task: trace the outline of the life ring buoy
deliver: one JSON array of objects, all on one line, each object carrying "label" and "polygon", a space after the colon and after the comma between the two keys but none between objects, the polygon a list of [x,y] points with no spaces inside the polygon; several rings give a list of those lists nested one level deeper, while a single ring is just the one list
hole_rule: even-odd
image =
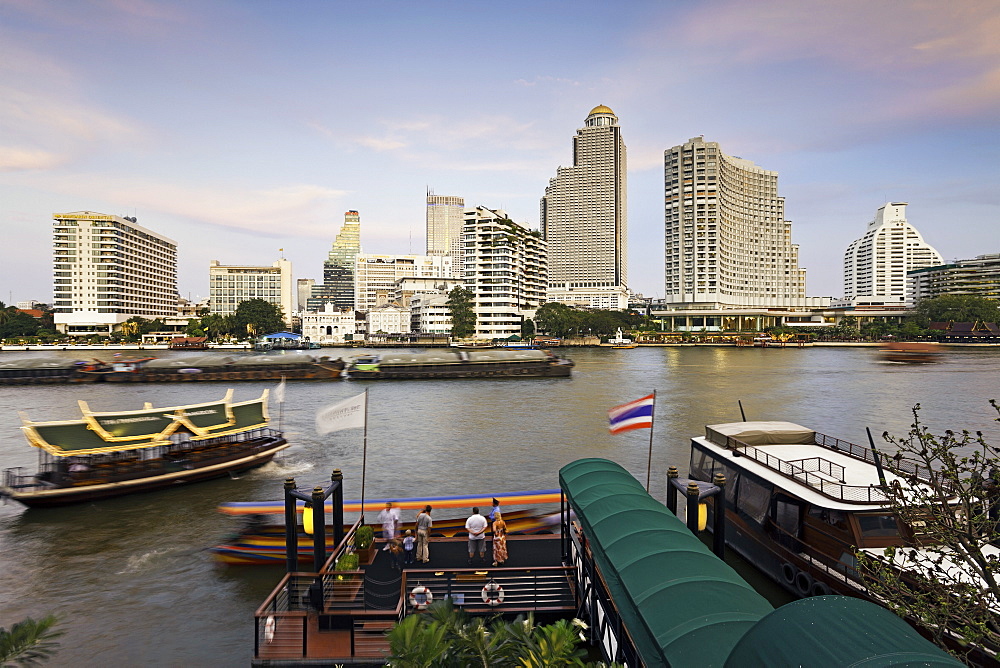
[{"label": "life ring buoy", "polygon": [[409,595],[409,603],[414,609],[419,610],[424,609],[433,602],[433,594],[426,586],[417,586],[412,589]]},{"label": "life ring buoy", "polygon": [[803,571],[798,571],[795,576],[794,582],[795,588],[800,595],[804,597],[810,596],[814,581],[811,575]]},{"label": "life ring buoy", "polygon": [[491,581],[482,588],[482,599],[487,605],[496,606],[502,603],[504,599],[504,593],[502,588],[498,583]]},{"label": "life ring buoy", "polygon": [[272,616],[268,616],[266,619],[264,629],[264,637],[267,643],[271,643],[274,639],[276,627],[276,619]]},{"label": "life ring buoy", "polygon": [[789,563],[786,562],[781,565],[781,576],[786,585],[794,585],[796,575],[798,571],[796,568]]},{"label": "life ring buoy", "polygon": [[830,587],[824,583],[819,581],[814,581],[814,582],[810,590],[810,596],[820,596],[829,595],[833,592]]}]

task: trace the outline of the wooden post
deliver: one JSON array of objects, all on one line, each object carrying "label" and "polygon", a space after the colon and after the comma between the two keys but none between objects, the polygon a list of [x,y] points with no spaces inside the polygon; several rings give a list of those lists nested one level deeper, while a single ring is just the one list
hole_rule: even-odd
[{"label": "wooden post", "polygon": [[334,486],[332,497],[333,542],[335,547],[341,543],[344,537],[344,519],[343,496],[343,486],[342,488],[343,475],[340,469],[334,469],[331,476],[331,480]]},{"label": "wooden post", "polygon": [[693,481],[688,484],[686,491],[687,506],[686,510],[687,516],[687,525],[690,531],[694,534],[698,534],[698,508],[699,504],[698,499],[700,491],[698,485]]},{"label": "wooden post", "polygon": [[313,520],[314,555],[314,572],[319,574],[326,560],[325,541],[325,494],[323,488],[319,486],[315,486],[312,492]]},{"label": "wooden post", "polygon": [[298,551],[298,542],[297,521],[295,503],[295,499],[291,493],[295,488],[295,479],[290,477],[285,480],[284,485],[285,515],[286,550],[286,562],[287,572],[290,573],[297,571]]},{"label": "wooden post", "polygon": [[679,476],[678,469],[674,466],[669,466],[667,476],[667,507],[676,517],[677,511],[677,489],[674,482]]}]

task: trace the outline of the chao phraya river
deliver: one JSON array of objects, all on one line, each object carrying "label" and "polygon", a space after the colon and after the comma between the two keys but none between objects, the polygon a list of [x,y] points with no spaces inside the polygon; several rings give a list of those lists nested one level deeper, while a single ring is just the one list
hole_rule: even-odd
[{"label": "chao phraya river", "polygon": [[[615,459],[645,483],[649,431],[639,430],[612,437],[607,430],[607,409],[657,390],[651,492],[664,500],[666,468],[672,464],[687,472],[689,437],[703,433],[706,424],[740,420],[737,401],[741,399],[748,419],[788,420],[849,441],[865,442],[865,427],[904,435],[911,421],[910,407],[919,402],[925,420],[937,434],[946,429],[982,429],[995,444],[1000,439],[986,400],[1000,397],[1000,349],[966,348],[952,351],[937,365],[907,366],[879,362],[874,349],[821,347],[772,349],[720,347],[665,347],[661,348],[566,350],[576,364],[572,379],[540,379],[289,383],[282,424],[293,446],[275,462],[242,477],[62,509],[28,511],[13,503],[0,507],[0,627],[27,617],[56,613],[65,632],[53,666],[140,665],[247,666],[253,646],[252,613],[280,578],[280,568],[219,568],[205,550],[235,528],[233,520],[218,513],[215,506],[229,500],[280,500],[283,480],[292,475],[302,488],[325,482],[334,467],[344,470],[346,499],[360,498],[362,434],[358,429],[317,437],[312,423],[317,409],[370,388],[367,498],[470,494],[557,488],[559,467],[584,456]],[[0,387],[0,467],[36,465],[36,454],[20,434],[18,410],[39,421],[77,418],[77,399],[86,399],[94,410],[138,409],[146,400],[159,407],[220,399],[228,387],[223,383],[107,385]],[[236,400],[251,398],[274,383],[234,383]],[[58,355],[87,357],[89,353],[69,351]],[[4,358],[34,354],[6,352]]]}]

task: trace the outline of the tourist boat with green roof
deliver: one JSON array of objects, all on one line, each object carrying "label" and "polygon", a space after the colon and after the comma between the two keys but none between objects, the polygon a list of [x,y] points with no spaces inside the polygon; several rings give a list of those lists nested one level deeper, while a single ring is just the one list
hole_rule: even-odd
[{"label": "tourist boat with green roof", "polygon": [[33,422],[22,413],[22,430],[31,446],[38,448],[39,462],[36,473],[27,473],[22,466],[5,469],[0,494],[30,507],[58,506],[153,490],[230,475],[264,465],[289,445],[280,432],[270,428],[267,406],[269,390],[264,390],[259,398],[234,403],[231,388],[223,399],[211,402],[155,409],[148,401],[140,410],[100,412],[92,411],[86,401],[79,401],[82,418],[66,421]]}]

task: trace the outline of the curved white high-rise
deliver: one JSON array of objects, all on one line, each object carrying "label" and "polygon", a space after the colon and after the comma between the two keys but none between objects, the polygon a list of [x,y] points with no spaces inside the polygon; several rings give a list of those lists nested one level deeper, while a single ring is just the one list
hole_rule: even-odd
[{"label": "curved white high-rise", "polygon": [[907,303],[907,271],[943,264],[940,254],[922,238],[921,234],[906,220],[906,202],[890,202],[879,208],[873,220],[869,222],[864,236],[851,243],[844,255],[844,300],[850,300],[869,296],[877,301]]},{"label": "curved white high-rise", "polygon": [[791,222],[785,220],[784,198],[778,195],[776,172],[763,169],[748,160],[724,154],[717,143],[697,137],[664,152],[665,194],[665,302],[709,309],[768,307],[794,307],[808,305],[805,295],[806,271],[798,266],[798,246],[791,243]]}]

